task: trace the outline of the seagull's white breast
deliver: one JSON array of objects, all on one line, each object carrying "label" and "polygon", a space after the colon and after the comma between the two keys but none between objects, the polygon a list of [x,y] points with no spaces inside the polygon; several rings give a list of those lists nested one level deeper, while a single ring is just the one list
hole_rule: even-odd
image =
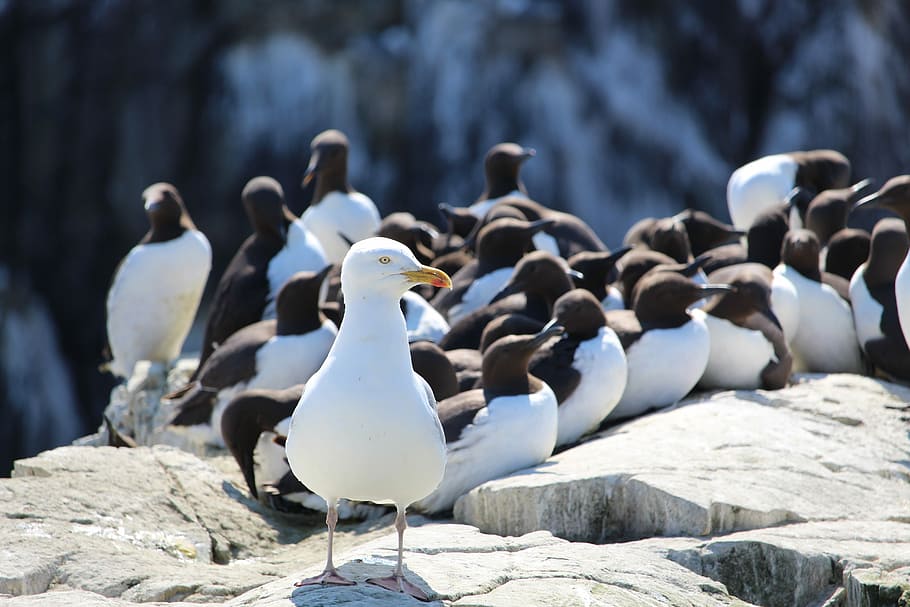
[{"label": "seagull's white breast", "polygon": [[317,494],[330,500],[339,498],[379,502],[390,501],[405,506],[429,494],[441,480],[445,459],[445,442],[429,388],[411,367],[404,322],[397,304],[379,309],[369,303],[354,304],[353,298],[349,303],[341,330],[323,366],[312,376],[294,412],[286,446],[290,466],[297,478]]}]

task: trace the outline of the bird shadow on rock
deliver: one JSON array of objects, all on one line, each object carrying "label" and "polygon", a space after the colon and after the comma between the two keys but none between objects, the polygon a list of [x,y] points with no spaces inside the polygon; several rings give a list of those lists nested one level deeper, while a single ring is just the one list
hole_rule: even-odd
[{"label": "bird shadow on rock", "polygon": [[887,408],[904,412],[909,419],[910,417],[910,384],[900,383],[893,380],[885,380],[875,377],[878,382],[888,393],[901,401],[901,404],[886,405]]},{"label": "bird shadow on rock", "polygon": [[339,585],[312,585],[293,588],[290,597],[292,604],[298,607],[310,607],[318,605],[371,604],[382,602],[398,605],[427,605],[442,600],[423,578],[404,566],[406,579],[423,590],[430,599],[430,603],[423,602],[403,593],[398,593],[367,583],[368,579],[388,577],[395,568],[396,559],[394,555],[388,557],[372,555],[363,559],[356,559],[344,563],[337,567],[339,573],[350,580],[355,581],[356,585],[347,586]]},{"label": "bird shadow on rock", "polygon": [[[298,543],[303,540],[326,531],[325,512],[303,509],[299,512],[283,512],[272,508],[240,490],[230,480],[223,480],[222,488],[226,495],[241,504],[261,518],[263,522],[273,528],[277,533],[276,542],[283,545]],[[380,517],[359,521],[339,521],[337,531],[361,535],[385,527],[393,528],[395,514],[391,512]]]},{"label": "bird shadow on rock", "polygon": [[507,476],[531,474],[536,475],[544,475],[552,473],[547,470],[547,469],[554,466],[556,463],[549,459],[532,467],[519,470]]}]

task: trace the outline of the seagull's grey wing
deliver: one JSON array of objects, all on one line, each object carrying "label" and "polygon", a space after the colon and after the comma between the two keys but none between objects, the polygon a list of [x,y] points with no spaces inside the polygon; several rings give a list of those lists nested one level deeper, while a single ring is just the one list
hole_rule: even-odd
[{"label": "seagull's grey wing", "polygon": [[424,391],[426,395],[426,403],[435,421],[441,442],[444,444],[446,440],[443,428],[438,416],[436,399],[432,389],[426,380],[415,372],[413,374],[417,383]]},{"label": "seagull's grey wing", "polygon": [[432,389],[427,381],[420,375],[415,372],[414,373],[415,380],[421,388],[425,391],[429,407],[435,412],[437,409],[437,402]]}]

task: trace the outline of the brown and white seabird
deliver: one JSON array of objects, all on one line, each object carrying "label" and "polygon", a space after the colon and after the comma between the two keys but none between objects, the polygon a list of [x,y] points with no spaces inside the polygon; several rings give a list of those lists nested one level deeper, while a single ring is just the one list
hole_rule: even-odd
[{"label": "brown and white seabird", "polygon": [[116,272],[107,296],[107,337],[112,360],[106,366],[114,375],[129,378],[137,361],[146,360],[167,364],[178,356],[194,319],[211,266],[211,248],[207,239],[194,225],[176,188],[169,183],[157,183],[147,187],[142,196],[151,228],[121,262]]}]

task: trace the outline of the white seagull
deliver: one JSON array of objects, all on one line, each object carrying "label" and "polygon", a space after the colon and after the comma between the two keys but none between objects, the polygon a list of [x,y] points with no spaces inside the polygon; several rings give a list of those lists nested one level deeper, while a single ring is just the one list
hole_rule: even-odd
[{"label": "white seagull", "polygon": [[397,566],[392,576],[367,582],[428,601],[426,593],[403,577],[402,553],[406,506],[430,494],[441,481],[445,469],[446,451],[444,434],[436,411],[436,402],[430,386],[413,371],[400,299],[409,288],[422,283],[451,288],[451,279],[443,271],[420,264],[408,247],[390,239],[372,236],[353,245],[342,262],[341,285],[347,307],[338,335],[324,364],[310,379],[294,412],[285,445],[291,471],[309,489],[326,500],[329,541],[326,568],[320,575],[297,582],[298,586],[316,584],[354,584],[336,571],[332,559],[332,539],[338,516],[336,504],[339,499],[392,503],[397,507],[396,527],[399,541]]}]

